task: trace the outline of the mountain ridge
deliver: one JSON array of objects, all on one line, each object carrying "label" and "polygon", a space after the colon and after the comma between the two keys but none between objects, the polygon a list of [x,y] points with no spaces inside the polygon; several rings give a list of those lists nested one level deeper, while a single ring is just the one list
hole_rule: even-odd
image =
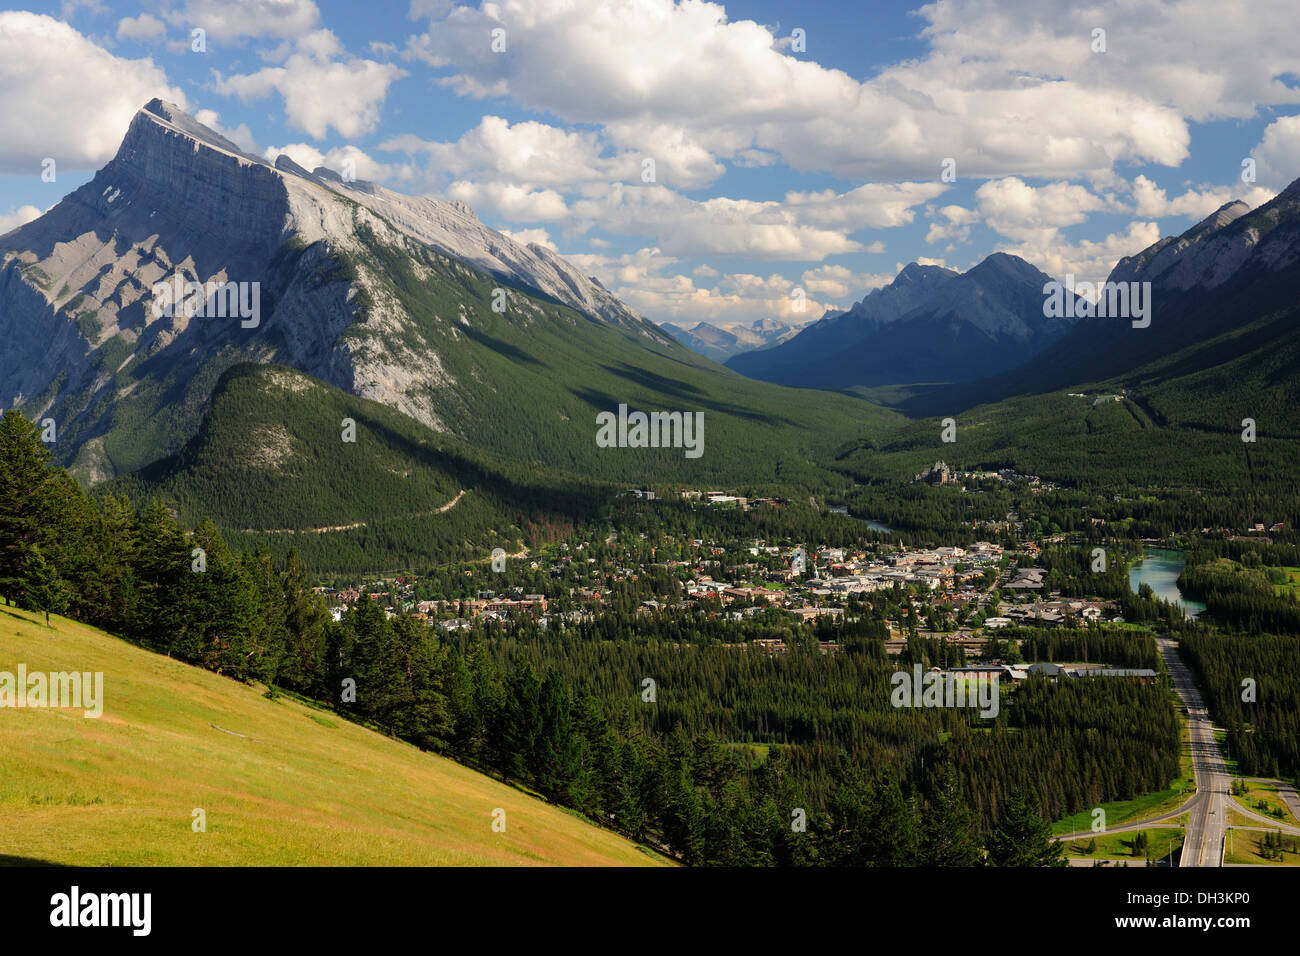
[{"label": "mountain ridge", "polygon": [[[1251,211],[1240,201],[1229,202],[1177,236],[1165,236],[1138,254],[1119,260],[1106,281],[1116,283],[1151,282],[1151,325],[1140,329],[1121,318],[1084,317],[1059,341],[1014,369],[974,382],[923,392],[900,404],[909,415],[951,414],[975,405],[1019,395],[1038,394],[1069,387],[1151,383],[1153,374],[1168,377],[1177,369],[1202,371],[1239,357],[1254,339],[1232,334],[1272,315],[1276,334],[1286,337],[1297,314],[1293,289],[1300,281],[1300,183],[1299,179],[1268,202]],[[1166,362],[1169,356],[1187,353],[1187,358],[1176,366]]]},{"label": "mountain ridge", "polygon": [[677,340],[704,356],[721,363],[739,353],[787,341],[799,332],[799,328],[776,319],[757,319],[751,323],[734,322],[717,324],[701,321],[687,329],[667,322],[662,327]]},{"label": "mountain ridge", "polygon": [[[292,367],[348,392],[389,406],[422,424],[549,467],[572,468],[594,454],[584,421],[597,410],[632,401],[653,408],[711,407],[732,422],[765,422],[784,430],[778,395],[690,352],[547,248],[521,245],[483,226],[464,204],[401,196],[374,184],[303,169],[282,156],[273,164],[251,155],[167,104],[157,100],[135,115],[115,159],[46,214],[0,238],[0,332],[11,345],[0,358],[0,403],[57,422],[56,456],[92,483],[133,471],[176,451],[194,434],[219,376],[239,362],[273,362]],[[258,287],[262,314],[251,324],[184,314],[155,315],[152,289],[177,274],[197,284],[244,283]],[[795,405],[827,407],[824,399],[799,399]],[[879,417],[865,406],[856,419]]]},{"label": "mountain ridge", "polygon": [[980,370],[1009,368],[1064,335],[1073,320],[1046,317],[1042,307],[1042,286],[1051,278],[1020,258],[996,252],[965,273],[913,263],[903,269],[891,284],[868,295],[850,310],[825,317],[783,345],[735,357],[726,364],[737,372],[770,381],[832,389],[938,381],[958,381],[981,377]]}]

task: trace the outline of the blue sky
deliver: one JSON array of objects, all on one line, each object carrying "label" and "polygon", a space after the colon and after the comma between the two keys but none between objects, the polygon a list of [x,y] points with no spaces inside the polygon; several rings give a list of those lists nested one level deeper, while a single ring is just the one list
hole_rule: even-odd
[{"label": "blue sky", "polygon": [[[154,95],[171,99],[260,155],[287,152],[305,166],[355,164],[357,175],[403,191],[462,199],[492,226],[557,248],[650,318],[680,324],[815,320],[826,308],[845,307],[916,259],[966,269],[993,251],[1013,251],[1052,275],[1101,279],[1117,259],[1189,226],[1232,198],[1259,206],[1300,173],[1300,26],[1285,4],[1142,0],[1088,6],[1045,0],[932,4],[800,2],[676,3],[672,0],[538,1],[459,5],[443,0],[363,4],[305,0],[159,0],[134,4],[79,0],[0,11],[0,72],[8,103],[0,121],[0,234],[52,205],[110,159],[135,110]],[[41,181],[46,157],[57,161],[55,182]],[[1254,159],[1254,181],[1241,179],[1246,158]],[[204,30],[204,51],[192,49],[195,28]]]}]

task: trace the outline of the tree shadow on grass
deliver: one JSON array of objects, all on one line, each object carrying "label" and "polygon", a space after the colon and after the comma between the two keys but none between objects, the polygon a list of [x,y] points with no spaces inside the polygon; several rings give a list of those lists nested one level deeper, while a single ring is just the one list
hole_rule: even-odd
[{"label": "tree shadow on grass", "polygon": [[62,867],[67,865],[50,861],[33,858],[12,855],[0,854],[0,867]]}]

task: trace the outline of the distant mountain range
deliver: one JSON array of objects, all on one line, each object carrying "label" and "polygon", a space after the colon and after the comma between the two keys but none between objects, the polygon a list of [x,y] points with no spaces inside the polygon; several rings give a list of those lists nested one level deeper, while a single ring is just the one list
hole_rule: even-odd
[{"label": "distant mountain range", "polygon": [[777,383],[827,389],[932,382],[961,382],[980,379],[1018,365],[1052,345],[1068,332],[1075,319],[1045,317],[1043,287],[1051,278],[1018,257],[997,252],[963,274],[939,267],[910,264],[888,285],[871,293],[847,311],[829,314],[783,344],[735,356],[726,363],[741,374]]},{"label": "distant mountain range", "polygon": [[1300,247],[1300,183],[1299,179],[1271,201],[1252,211],[1242,202],[1230,202],[1178,237],[1165,237],[1137,255],[1119,260],[1107,280],[1112,283],[1150,282],[1150,325],[1138,329],[1127,319],[1097,316],[1080,319],[1067,334],[1017,367],[970,384],[920,392],[903,404],[908,413],[923,415],[944,413],[1013,396],[1102,383],[1148,391],[1166,383],[1200,391],[1203,412],[1221,427],[1216,402],[1250,405],[1247,396],[1254,394],[1258,412],[1267,404],[1278,415],[1300,423],[1300,417],[1280,397],[1294,393],[1300,380]]},{"label": "distant mountain range", "polygon": [[737,354],[785,342],[799,333],[799,327],[770,318],[757,320],[749,324],[742,323],[716,324],[701,322],[688,329],[669,323],[664,323],[660,326],[676,339],[698,353],[718,362],[723,362]]},{"label": "distant mountain range", "polygon": [[[956,470],[1012,469],[1078,488],[1117,488],[1116,510],[1150,522],[1157,537],[1188,529],[1187,509],[1199,509],[1199,526],[1232,526],[1231,513],[1269,522],[1296,512],[1296,466],[1300,454],[1300,180],[1256,210],[1231,202],[1180,235],[1167,237],[1115,265],[1105,299],[1122,301],[1119,283],[1151,283],[1142,293],[1147,315],[1082,317],[1062,339],[1016,368],[979,381],[935,387],[899,386],[888,396],[913,420],[884,439],[865,436],[835,453],[836,466],[872,493],[909,480],[941,456]],[[1171,502],[1148,504],[1131,496],[1153,488],[1170,489]],[[954,419],[956,442],[939,444],[940,418]],[[1268,501],[1257,519],[1254,505]]]},{"label": "distant mountain range", "polygon": [[1228,203],[1180,235],[1165,237],[1136,255],[1119,260],[1107,280],[1113,286],[1149,283],[1149,323],[1134,316],[1085,315],[1079,297],[1061,318],[1044,317],[1044,287],[1050,278],[1014,256],[994,254],[963,275],[933,266],[909,265],[889,285],[872,293],[847,311],[829,314],[781,345],[734,356],[727,365],[743,374],[775,382],[825,389],[886,385],[907,386],[897,407],[913,418],[946,415],[1016,397],[1073,389],[1128,392],[1150,421],[1220,429],[1233,419],[1266,414],[1275,428],[1300,433],[1300,295],[1300,180],[1254,211],[1240,201]]}]

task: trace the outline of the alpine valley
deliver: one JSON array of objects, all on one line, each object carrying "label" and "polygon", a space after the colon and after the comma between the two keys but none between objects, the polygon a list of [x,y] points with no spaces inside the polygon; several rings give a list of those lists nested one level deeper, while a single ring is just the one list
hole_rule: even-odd
[{"label": "alpine valley", "polygon": [[[0,656],[109,675],[105,719],[91,732],[51,709],[0,722],[0,862],[278,864],[376,862],[1021,867],[1138,859],[1195,865],[1300,863],[1300,681],[1300,181],[1253,208],[1239,201],[1115,264],[1109,282],[1142,289],[1143,321],[1099,313],[1073,292],[1049,309],[1054,278],[1018,256],[996,251],[964,270],[901,261],[891,282],[797,330],[765,309],[726,326],[640,314],[603,284],[541,242],[523,242],[486,226],[465,202],[410,196],[278,153],[259,157],[173,104],[154,98],[135,114],[113,159],[42,215],[0,236],[0,591],[10,623],[0,630]],[[869,191],[827,210],[831,190],[786,194],[807,221],[841,223]],[[216,821],[196,857],[184,842],[197,788]],[[714,200],[711,215],[777,220],[791,210]],[[881,281],[832,263],[816,276],[825,288]],[[932,691],[979,686],[978,709]],[[765,176],[770,156],[745,150],[745,175]],[[721,289],[785,287],[750,274]],[[665,284],[706,301],[684,273]],[[1090,830],[1100,807],[1112,830]]]}]

